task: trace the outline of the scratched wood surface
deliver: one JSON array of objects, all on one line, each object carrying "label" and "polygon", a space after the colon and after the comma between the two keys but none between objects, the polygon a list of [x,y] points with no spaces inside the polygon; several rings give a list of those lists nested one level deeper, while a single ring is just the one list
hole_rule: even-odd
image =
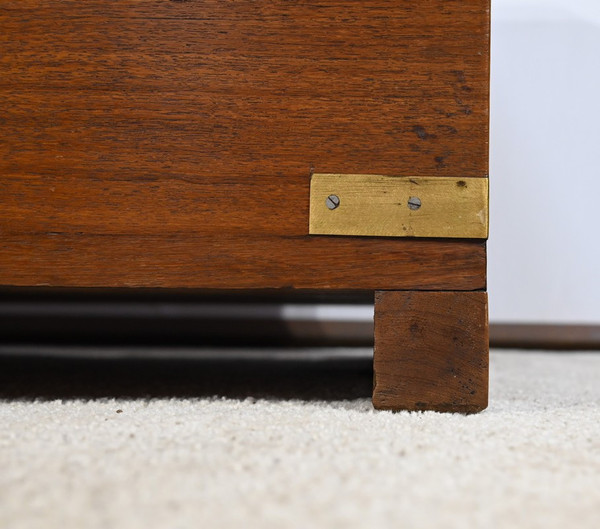
[{"label": "scratched wood surface", "polygon": [[488,0],[300,1],[203,1],[0,0],[0,225],[0,285],[195,287],[199,288],[472,289],[485,288],[485,242],[318,237],[308,235],[309,187],[311,172],[477,177],[487,177],[489,21]]},{"label": "scratched wood surface", "polygon": [[489,353],[487,296],[486,292],[392,292],[375,292],[374,369],[373,404],[377,409],[474,413],[485,409],[488,404],[488,387]]}]

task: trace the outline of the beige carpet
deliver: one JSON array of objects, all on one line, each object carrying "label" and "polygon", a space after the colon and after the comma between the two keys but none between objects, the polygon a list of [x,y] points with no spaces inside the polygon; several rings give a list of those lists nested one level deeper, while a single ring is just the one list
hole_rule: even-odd
[{"label": "beige carpet", "polygon": [[[238,360],[218,351],[198,360],[192,351],[150,351],[152,359],[120,358],[129,355],[143,357],[148,351],[86,351],[106,356],[103,360],[73,359],[72,352],[56,349],[63,357],[34,357],[35,350],[14,351],[0,359],[0,527],[10,529],[37,527],[46,529],[85,528],[363,528],[468,528],[600,528],[600,353],[565,354],[501,352],[492,353],[491,404],[487,412],[474,416],[373,412],[368,397],[370,387],[369,350],[283,352],[271,359],[268,353],[248,352],[250,359]],[[179,358],[167,361],[164,357],[177,354]]]}]

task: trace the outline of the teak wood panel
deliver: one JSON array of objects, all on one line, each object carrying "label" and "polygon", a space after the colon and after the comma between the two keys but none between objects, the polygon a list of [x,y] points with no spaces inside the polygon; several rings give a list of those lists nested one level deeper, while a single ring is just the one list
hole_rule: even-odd
[{"label": "teak wood panel", "polygon": [[359,238],[340,240],[308,236],[309,185],[311,172],[477,177],[487,176],[489,15],[488,0],[356,1],[326,0],[317,4],[299,1],[88,1],[0,0],[0,98],[3,110],[0,125],[0,284],[75,286],[175,286],[237,288],[389,288],[476,289],[485,287],[485,243],[478,241],[426,241]]}]

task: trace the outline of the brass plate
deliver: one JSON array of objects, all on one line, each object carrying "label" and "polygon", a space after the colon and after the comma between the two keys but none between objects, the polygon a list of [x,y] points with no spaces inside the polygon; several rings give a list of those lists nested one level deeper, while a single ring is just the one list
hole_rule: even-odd
[{"label": "brass plate", "polygon": [[484,239],[488,237],[488,178],[410,177],[346,174],[314,174],[311,179],[310,194],[310,218],[309,233],[319,235],[458,238],[473,238]]}]

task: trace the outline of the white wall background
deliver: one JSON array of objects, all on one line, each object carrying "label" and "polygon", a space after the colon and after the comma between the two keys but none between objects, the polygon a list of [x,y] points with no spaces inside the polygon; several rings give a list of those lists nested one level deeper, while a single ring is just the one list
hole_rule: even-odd
[{"label": "white wall background", "polygon": [[492,321],[519,321],[600,323],[600,0],[492,0],[491,159],[491,226],[489,248],[490,317]]}]

